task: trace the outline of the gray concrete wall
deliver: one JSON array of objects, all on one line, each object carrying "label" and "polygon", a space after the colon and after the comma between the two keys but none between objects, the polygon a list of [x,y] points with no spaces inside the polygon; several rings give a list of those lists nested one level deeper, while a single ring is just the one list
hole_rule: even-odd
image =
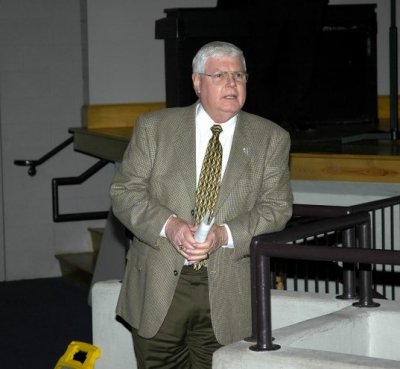
[{"label": "gray concrete wall", "polygon": [[[60,252],[83,251],[91,248],[88,230],[88,225],[101,225],[103,221],[91,222],[54,223],[52,219],[51,178],[79,175],[96,160],[77,153],[70,147],[38,168],[37,176],[28,176],[26,168],[14,166],[14,159],[37,159],[68,137],[68,127],[81,126],[81,108],[85,101],[85,92],[83,74],[81,28],[81,5],[86,3],[80,0],[1,0],[0,5],[0,68],[1,156],[0,215],[0,280],[8,280],[56,276],[60,275],[60,269],[54,255]],[[100,174],[95,179],[81,187],[61,191],[60,211],[67,212],[94,210],[106,210],[108,206],[107,184],[109,179]]]},{"label": "gray concrete wall", "polygon": [[5,278],[5,251],[4,232],[4,228],[3,205],[3,187],[2,182],[3,184],[2,157],[2,149],[1,136],[2,138],[1,129],[1,94],[0,97],[0,281],[3,281]]},{"label": "gray concrete wall", "polygon": [[120,0],[88,0],[88,22],[90,103],[109,103],[165,101],[164,54],[164,40],[155,40],[155,21],[165,17],[164,9],[170,8],[207,7],[214,7],[218,0],[136,0],[132,1]]},{"label": "gray concrete wall", "polygon": [[[68,137],[68,128],[81,125],[81,107],[89,101],[89,77],[96,97],[105,90],[103,102],[144,101],[164,100],[163,59],[161,42],[154,40],[154,20],[163,16],[163,8],[181,6],[207,6],[204,1],[150,1],[90,1],[87,7],[87,0],[1,0],[0,5],[0,188],[0,280],[8,280],[60,276],[60,269],[54,255],[58,253],[87,251],[91,249],[90,237],[87,228],[91,226],[104,226],[103,220],[83,222],[53,223],[52,216],[51,179],[56,177],[77,176],[97,161],[93,158],[74,152],[71,146],[38,168],[38,174],[32,177],[27,174],[27,169],[13,165],[15,159],[38,159]],[[109,206],[108,188],[114,171],[113,165],[109,165],[83,185],[60,189],[60,213],[107,210]],[[123,44],[134,45],[134,55],[145,55],[141,58],[131,57],[132,49],[128,47],[125,54],[120,48]],[[146,89],[143,81],[147,81],[146,72],[158,83],[152,82],[151,88]],[[155,55],[155,65],[143,62]],[[107,94],[116,92],[121,93],[110,99]],[[87,37],[87,20],[89,24],[89,43]],[[129,90],[135,91],[133,96],[127,96]],[[94,70],[89,74],[89,63]],[[104,78],[110,82],[103,86]],[[131,70],[136,75],[131,80]],[[101,101],[90,98],[93,103]],[[114,53],[115,59],[108,58]]]}]

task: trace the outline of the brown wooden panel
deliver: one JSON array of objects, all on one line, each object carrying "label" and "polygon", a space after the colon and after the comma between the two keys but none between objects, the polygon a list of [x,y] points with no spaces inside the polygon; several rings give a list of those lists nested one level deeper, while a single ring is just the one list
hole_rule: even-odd
[{"label": "brown wooden panel", "polygon": [[341,181],[364,182],[393,183],[400,183],[400,156],[353,155],[324,154],[322,153],[292,153],[290,156],[290,162],[291,178],[301,180],[318,180]]},{"label": "brown wooden panel", "polygon": [[[135,103],[113,104],[98,104],[88,105],[84,107],[86,117],[84,126],[88,128],[128,127],[133,127],[135,121],[139,115],[149,111],[160,109],[166,106],[166,102],[151,102],[149,103]],[[379,119],[389,119],[390,115],[390,107],[389,96],[385,95],[380,95],[378,98],[378,115]],[[400,106],[400,99],[399,101],[399,108]]]},{"label": "brown wooden panel", "polygon": [[[290,159],[291,179],[306,180],[369,182],[400,183],[400,155],[387,155],[383,151],[381,155],[355,154],[343,154],[318,152],[310,153],[296,152],[291,152]],[[165,102],[154,102],[152,103],[139,103],[88,105],[85,109],[87,116],[87,128],[75,128],[70,130],[74,135],[74,146],[76,150],[92,155],[114,161],[120,161],[131,135],[134,123],[139,115],[149,111],[165,108]],[[378,101],[380,124],[380,128],[387,128],[389,113],[389,96],[379,96]]]},{"label": "brown wooden panel", "polygon": [[[378,118],[381,119],[389,119],[390,117],[390,96],[388,95],[379,95],[378,98]],[[398,102],[399,112],[400,114],[400,100],[398,97]]]},{"label": "brown wooden panel", "polygon": [[144,113],[155,110],[161,109],[165,107],[165,102],[150,102],[148,103],[136,103],[114,104],[99,104],[89,105],[84,107],[86,127],[90,129],[95,128],[122,127],[133,127],[138,116]]}]

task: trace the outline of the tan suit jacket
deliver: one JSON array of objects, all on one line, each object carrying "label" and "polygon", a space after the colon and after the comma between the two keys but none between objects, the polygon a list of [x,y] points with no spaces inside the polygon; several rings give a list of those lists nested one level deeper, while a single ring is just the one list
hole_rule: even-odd
[{"label": "tan suit jacket", "polygon": [[[127,257],[127,265],[117,309],[117,313],[144,337],[149,338],[157,333],[169,309],[184,261],[167,239],[160,237],[160,231],[170,215],[175,214],[192,224],[195,204],[196,175],[195,134],[195,120],[196,104],[188,107],[167,109],[146,114],[138,119],[133,135],[111,186],[113,212],[135,236]],[[292,201],[288,164],[290,141],[288,133],[277,125],[267,120],[241,111],[238,116],[230,156],[221,185],[215,213],[217,224],[227,223],[234,239],[234,248],[221,248],[211,255],[208,265],[209,289],[212,323],[217,340],[223,345],[242,339],[251,333],[250,269],[249,246],[253,235],[282,230],[291,215]]]}]

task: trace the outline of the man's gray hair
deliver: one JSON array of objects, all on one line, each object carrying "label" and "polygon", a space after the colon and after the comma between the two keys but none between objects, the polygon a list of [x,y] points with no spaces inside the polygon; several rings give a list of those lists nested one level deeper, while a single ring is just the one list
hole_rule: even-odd
[{"label": "man's gray hair", "polygon": [[242,50],[236,46],[232,44],[227,42],[218,41],[214,41],[209,43],[200,48],[200,49],[196,54],[193,60],[192,65],[192,69],[193,73],[204,73],[207,60],[211,57],[224,57],[222,56],[238,57],[240,58],[245,72],[246,70],[246,64],[244,56]]}]

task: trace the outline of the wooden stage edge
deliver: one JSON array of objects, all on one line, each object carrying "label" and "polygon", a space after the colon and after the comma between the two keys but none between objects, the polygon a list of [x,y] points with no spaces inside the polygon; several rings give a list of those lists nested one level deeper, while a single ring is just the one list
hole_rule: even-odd
[{"label": "wooden stage edge", "polygon": [[[400,183],[400,156],[399,141],[394,141],[395,149],[387,150],[388,142],[383,143],[378,140],[369,141],[361,144],[363,148],[360,153],[352,151],[346,152],[346,145],[342,146],[338,152],[324,152],[324,140],[313,149],[309,150],[315,143],[309,144],[303,138],[303,143],[290,153],[290,164],[291,178],[295,180],[333,181],[392,183]],[[158,102],[156,103],[136,103],[91,105],[84,107],[84,123],[82,127],[69,129],[74,137],[74,149],[85,154],[117,162],[122,159],[122,155],[129,141],[136,116],[146,111],[155,110],[163,107],[166,103]],[[389,96],[378,96],[378,113],[380,120],[387,121],[389,114]],[[385,145],[383,150],[374,148],[371,155],[364,147]]]},{"label": "wooden stage edge", "polygon": [[392,183],[400,183],[400,156],[362,155],[334,154],[314,153],[291,153],[290,158],[290,164],[291,178],[297,180],[334,181],[361,182]]}]

